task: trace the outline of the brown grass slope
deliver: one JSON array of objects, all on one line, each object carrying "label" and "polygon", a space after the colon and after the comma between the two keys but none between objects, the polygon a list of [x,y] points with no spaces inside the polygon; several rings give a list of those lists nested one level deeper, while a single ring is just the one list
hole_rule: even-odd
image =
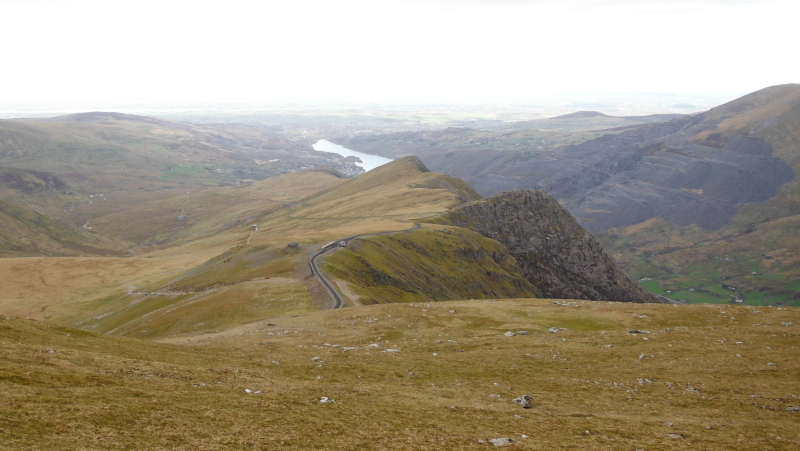
[{"label": "brown grass slope", "polygon": [[[797,412],[788,410],[800,404],[797,382],[800,372],[796,356],[798,313],[796,309],[516,300],[377,305],[274,319],[219,333],[177,337],[167,344],[112,337],[20,319],[0,319],[0,447],[7,449],[97,450],[102,449],[438,449],[487,449],[490,438],[509,437],[516,441],[512,449],[683,450],[757,449],[794,450],[800,442]],[[533,397],[532,409],[522,409],[510,400],[525,393]],[[529,335],[504,336],[506,331],[526,331]],[[320,405],[320,397],[333,398],[334,402]]]},{"label": "brown grass slope", "polygon": [[[358,234],[408,229],[413,219],[439,213],[476,195],[460,180],[426,171],[415,158],[399,160],[353,179],[341,180],[327,173],[313,172],[291,174],[255,183],[249,187],[231,188],[227,198],[219,197],[219,211],[188,229],[189,239],[172,241],[172,246],[146,256],[155,256],[187,250],[218,246],[219,253],[201,264],[176,272],[164,272],[164,277],[134,284],[136,289],[123,289],[54,309],[52,318],[69,324],[107,333],[141,337],[158,337],[192,332],[218,330],[262,319],[305,312],[327,305],[329,299],[309,277],[308,256],[330,240]],[[322,190],[299,200],[301,194],[310,190]],[[219,225],[225,217],[231,226],[221,229]],[[301,244],[295,249],[286,248],[292,240]]]},{"label": "brown grass slope", "polygon": [[88,232],[65,221],[49,218],[31,209],[5,201],[0,200],[0,258],[7,257],[34,256],[74,256],[83,254],[118,255],[122,253],[123,249],[121,245],[113,241]]}]

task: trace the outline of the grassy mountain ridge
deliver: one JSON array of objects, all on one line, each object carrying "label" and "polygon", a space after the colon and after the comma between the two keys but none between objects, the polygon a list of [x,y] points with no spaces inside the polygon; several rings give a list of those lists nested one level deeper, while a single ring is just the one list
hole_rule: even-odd
[{"label": "grassy mountain ridge", "polygon": [[[310,275],[307,256],[329,241],[357,234],[408,229],[412,219],[439,213],[477,195],[463,182],[441,174],[427,172],[416,158],[398,160],[352,179],[341,179],[327,172],[310,171],[285,175],[255,183],[246,187],[226,188],[229,192],[241,194],[222,199],[215,214],[188,229],[189,239],[171,241],[164,249],[146,254],[146,258],[187,250],[218,246],[220,250],[216,255],[182,271],[166,273],[161,277],[98,297],[88,298],[73,305],[52,307],[49,318],[71,325],[112,334],[148,338],[163,337],[203,331],[213,331],[248,323],[256,320],[306,312],[328,307],[329,297]],[[213,226],[211,234],[193,232],[231,217],[232,212],[241,218],[250,213],[252,220],[241,220],[224,229]],[[300,242],[299,248],[287,248],[287,243]],[[270,205],[269,198],[278,201]]]},{"label": "grassy mountain ridge", "polygon": [[422,229],[374,237],[367,237],[348,243],[347,249],[342,249],[325,258],[322,266],[325,272],[340,280],[345,281],[354,293],[351,302],[362,304],[396,302],[439,301],[457,299],[485,299],[519,297],[538,297],[540,291],[524,278],[508,250],[498,242],[485,238],[474,232],[462,228],[434,227],[426,226]]}]

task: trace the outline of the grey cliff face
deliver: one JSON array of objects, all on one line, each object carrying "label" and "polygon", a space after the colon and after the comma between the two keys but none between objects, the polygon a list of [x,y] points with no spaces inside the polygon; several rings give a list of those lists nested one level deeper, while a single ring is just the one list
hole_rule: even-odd
[{"label": "grey cliff face", "polygon": [[472,229],[487,237],[503,243],[515,258],[525,277],[540,290],[544,298],[564,298],[627,302],[660,302],[655,296],[633,282],[620,271],[592,235],[582,228],[565,208],[543,190],[514,190],[463,205],[443,216],[442,220],[455,225]]}]

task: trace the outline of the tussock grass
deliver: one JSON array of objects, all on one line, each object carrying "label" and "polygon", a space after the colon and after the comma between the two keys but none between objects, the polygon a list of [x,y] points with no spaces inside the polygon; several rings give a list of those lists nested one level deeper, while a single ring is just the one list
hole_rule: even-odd
[{"label": "tussock grass", "polygon": [[[800,324],[799,310],[764,307],[625,304],[521,299],[502,301],[472,301],[375,305],[274,319],[219,332],[172,337],[162,344],[109,337],[17,319],[0,321],[0,445],[7,448],[88,449],[486,449],[476,441],[496,437],[513,437],[519,449],[787,449],[796,449],[800,435],[796,413],[785,409],[799,404],[796,326],[784,326],[780,323]],[[534,407],[526,411],[509,400],[524,393],[534,396]],[[528,331],[530,335],[503,336],[506,331]],[[319,405],[322,395],[335,399],[333,404]],[[549,327],[570,328],[549,334]],[[650,334],[629,334],[633,328]]]}]

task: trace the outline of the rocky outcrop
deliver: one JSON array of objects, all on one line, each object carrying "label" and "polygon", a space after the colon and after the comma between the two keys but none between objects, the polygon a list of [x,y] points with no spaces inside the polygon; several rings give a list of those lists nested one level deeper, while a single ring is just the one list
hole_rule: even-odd
[{"label": "rocky outcrop", "polygon": [[620,271],[592,235],[582,228],[565,208],[543,190],[514,190],[463,205],[434,220],[435,222],[468,228],[502,243],[507,247],[528,280],[539,289],[545,298],[563,298],[629,302],[660,302],[657,298],[633,282]]}]

